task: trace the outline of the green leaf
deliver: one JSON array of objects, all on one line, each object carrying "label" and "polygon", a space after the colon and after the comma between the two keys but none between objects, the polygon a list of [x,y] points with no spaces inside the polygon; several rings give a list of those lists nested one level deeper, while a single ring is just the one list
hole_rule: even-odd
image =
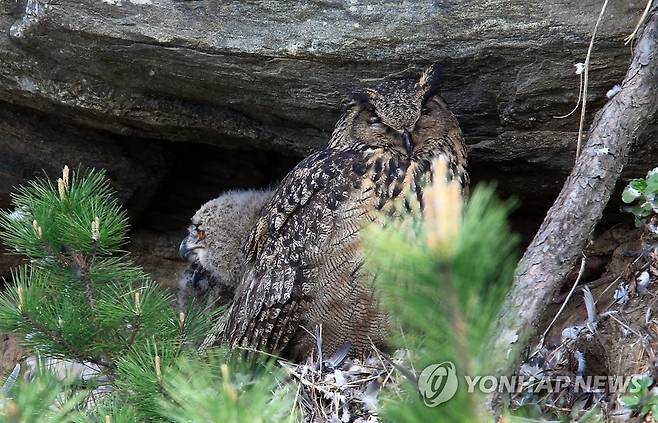
[{"label": "green leaf", "polygon": [[635,393],[645,393],[653,383],[653,379],[648,376],[642,376],[642,377],[634,379],[632,384],[628,392]]},{"label": "green leaf", "polygon": [[646,185],[645,192],[654,192],[652,193],[658,192],[658,172],[653,172],[653,171],[648,174],[646,181]]},{"label": "green leaf", "polygon": [[641,401],[639,397],[635,395],[625,395],[627,396],[622,396],[620,399],[624,406],[625,406],[632,409],[637,407],[640,403]]},{"label": "green leaf", "polygon": [[644,202],[640,207],[639,217],[646,217],[650,216],[653,212],[653,208],[651,204],[648,202]]},{"label": "green leaf", "polygon": [[642,179],[634,179],[630,181],[628,186],[630,186],[635,189],[642,193],[646,192],[647,184],[646,180]]},{"label": "green leaf", "polygon": [[630,185],[628,185],[623,191],[622,196],[622,200],[623,202],[628,204],[633,202],[638,199],[642,195],[641,191],[635,188]]},{"label": "green leaf", "polygon": [[652,210],[651,205],[645,203],[642,205],[635,205],[625,208],[625,210],[631,213],[638,219],[643,223],[640,227],[644,225],[643,219],[652,214]]}]

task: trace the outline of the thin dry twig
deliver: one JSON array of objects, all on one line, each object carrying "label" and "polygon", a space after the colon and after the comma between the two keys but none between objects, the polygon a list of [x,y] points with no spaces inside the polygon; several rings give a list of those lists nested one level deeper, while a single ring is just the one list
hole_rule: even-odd
[{"label": "thin dry twig", "polygon": [[582,73],[578,73],[579,77],[579,89],[577,102],[573,109],[567,114],[565,115],[559,116],[555,116],[552,118],[557,119],[564,119],[570,116],[578,110],[582,98],[583,88],[583,75]]},{"label": "thin dry twig", "polygon": [[653,0],[647,0],[647,4],[642,15],[641,16],[635,28],[631,34],[624,40],[626,46],[634,40],[636,36],[638,31],[646,19],[653,3]]},{"label": "thin dry twig", "polygon": [[615,321],[627,330],[631,332],[640,338],[643,336],[637,331],[631,327],[624,323],[619,319],[617,318],[612,314],[607,314],[607,318],[608,317]]},{"label": "thin dry twig", "polygon": [[548,326],[543,333],[540,339],[539,343],[537,347],[538,350],[542,348],[544,344],[546,335],[550,331],[562,312],[563,312],[568,302],[575,291],[577,286],[580,281],[585,269],[586,263],[586,257],[583,253],[582,257],[580,269],[576,279],[571,289],[564,300],[560,308]]},{"label": "thin dry twig", "polygon": [[581,112],[578,135],[576,157],[580,155],[586,112],[587,96],[589,73],[589,67],[591,55],[597,31],[606,9],[609,0],[605,0],[601,10],[594,28],[588,49],[584,66],[584,76],[583,91]]}]

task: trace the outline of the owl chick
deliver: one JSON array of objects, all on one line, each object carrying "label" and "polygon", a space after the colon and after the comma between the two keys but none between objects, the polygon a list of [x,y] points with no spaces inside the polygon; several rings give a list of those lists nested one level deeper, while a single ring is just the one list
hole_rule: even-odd
[{"label": "owl chick", "polygon": [[240,280],[244,269],[244,258],[241,250],[265,204],[272,198],[272,190],[232,190],[225,193],[201,206],[192,218],[188,234],[182,241],[179,248],[180,256],[190,263],[179,283],[179,307],[184,308],[185,298],[192,293],[207,297],[209,288],[215,291],[209,303],[215,303],[218,299],[222,305],[230,301],[236,286]]},{"label": "owl chick", "polygon": [[352,93],[343,115],[337,124],[327,148],[306,158],[286,176],[261,214],[245,246],[246,269],[227,315],[214,326],[201,348],[218,343],[277,353],[294,360],[302,360],[312,353],[316,342],[311,335],[321,325],[323,353],[334,354],[344,345],[352,345],[352,356],[369,351],[371,341],[380,347],[385,345],[389,324],[388,316],[379,308],[374,286],[376,276],[365,268],[359,237],[360,230],[372,222],[381,222],[383,214],[396,210],[400,203],[409,208],[405,198],[416,197],[422,206],[423,187],[430,178],[433,159],[442,158],[448,163],[450,175],[466,188],[468,179],[463,138],[457,121],[437,93],[436,67],[432,66],[417,80],[387,81],[373,88]]}]

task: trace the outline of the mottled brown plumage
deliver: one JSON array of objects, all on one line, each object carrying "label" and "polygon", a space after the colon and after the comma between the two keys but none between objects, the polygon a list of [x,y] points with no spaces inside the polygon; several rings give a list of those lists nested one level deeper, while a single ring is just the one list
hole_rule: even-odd
[{"label": "mottled brown plumage", "polygon": [[312,352],[315,342],[312,336],[316,326],[321,325],[324,353],[332,354],[347,341],[353,344],[352,355],[369,350],[371,339],[377,346],[385,343],[389,321],[386,314],[379,309],[373,285],[375,276],[366,270],[359,244],[359,232],[365,225],[381,219],[382,211],[390,213],[399,204],[411,206],[403,200],[412,194],[422,203],[422,188],[430,177],[432,160],[442,156],[448,161],[452,176],[467,187],[466,158],[462,136],[457,122],[442,99],[435,92],[435,68],[431,67],[416,81],[388,81],[373,88],[353,93],[344,113],[337,125],[327,148],[306,158],[287,175],[260,216],[245,246],[246,273],[236,293],[235,300],[225,319],[218,323],[203,344],[210,345],[219,342],[282,354],[293,359],[302,359]]}]

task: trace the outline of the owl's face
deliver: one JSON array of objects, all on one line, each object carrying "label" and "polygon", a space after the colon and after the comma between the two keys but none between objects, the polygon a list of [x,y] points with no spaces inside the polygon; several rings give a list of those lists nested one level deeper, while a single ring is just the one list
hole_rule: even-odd
[{"label": "owl's face", "polygon": [[445,124],[446,120],[452,123],[452,116],[441,98],[435,94],[436,88],[436,66],[430,66],[417,81],[409,80],[397,80],[384,82],[374,88],[352,93],[346,116],[350,118],[342,123],[348,125],[345,139],[374,148],[381,148],[389,151],[393,154],[405,156],[414,159],[424,159],[432,157],[444,141],[444,137],[449,125]]},{"label": "owl's face", "polygon": [[191,263],[197,262],[200,258],[205,258],[207,253],[209,241],[206,229],[201,221],[200,222],[196,215],[192,220],[192,224],[188,228],[188,234],[182,241],[179,247],[180,256]]},{"label": "owl's face", "polygon": [[243,255],[241,251],[242,245],[246,240],[262,209],[272,196],[272,190],[235,190],[226,192],[202,205],[192,218],[187,235],[182,241],[179,248],[180,256],[195,266],[198,266],[208,272],[216,282],[227,286],[237,283],[237,277],[242,267]]}]

